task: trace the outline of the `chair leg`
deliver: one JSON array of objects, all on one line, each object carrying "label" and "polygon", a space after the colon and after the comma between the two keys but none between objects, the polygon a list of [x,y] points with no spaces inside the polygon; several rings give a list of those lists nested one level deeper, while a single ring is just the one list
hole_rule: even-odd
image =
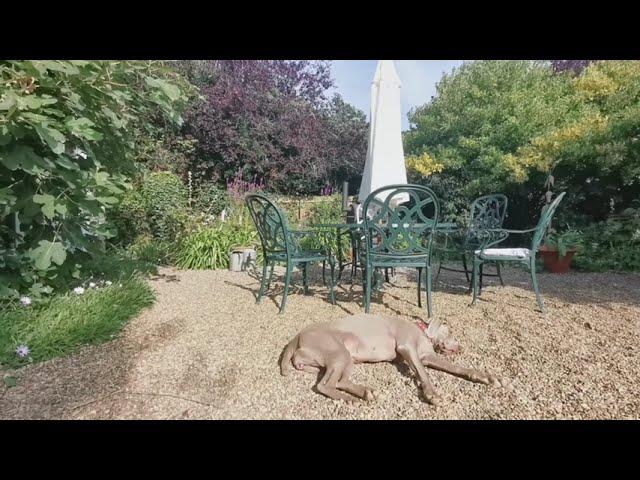
[{"label": "chair leg", "polygon": [[326,273],[325,275],[326,267],[326,261],[323,261],[322,273],[322,277],[323,285],[326,285]]},{"label": "chair leg", "polygon": [[462,262],[465,273],[465,276],[467,281],[470,285],[470,289],[471,289],[470,278],[469,278],[467,265],[466,258],[466,254],[463,253],[462,256]]},{"label": "chair leg", "polygon": [[367,264],[365,274],[366,278],[365,283],[365,313],[370,313],[371,288],[372,290],[372,272],[373,268]]},{"label": "chair leg", "polygon": [[436,282],[437,284],[439,277],[442,267],[442,261],[440,261],[439,264],[438,270],[436,274],[435,280],[435,284]]},{"label": "chair leg", "polygon": [[270,271],[266,286],[267,290],[269,290],[274,271],[275,263],[276,262],[272,262],[270,266]]},{"label": "chair leg", "polygon": [[482,293],[483,281],[483,269],[484,263],[481,263],[479,267],[479,288],[478,293],[479,297]]},{"label": "chair leg", "polygon": [[290,283],[293,267],[292,262],[287,262],[287,268],[285,276],[285,280],[283,297],[280,308],[279,312],[280,314],[284,313]]},{"label": "chair leg", "polygon": [[[260,303],[260,302],[265,291],[265,287],[267,283],[267,272],[268,262],[264,259],[263,264],[261,283],[258,295],[256,301],[256,303]],[[270,276],[269,279],[270,281]]]},{"label": "chair leg", "polygon": [[308,262],[304,262],[306,263],[303,263],[303,268],[302,272],[303,280],[304,296],[309,294],[308,287],[308,278],[307,274],[308,268]]},{"label": "chair leg", "polygon": [[417,269],[418,273],[417,284],[417,295],[418,295],[417,299],[418,307],[420,308],[422,307],[421,300],[421,287],[422,273],[422,269],[423,268],[419,267]]},{"label": "chair leg", "polygon": [[[331,302],[334,306],[336,303],[335,297],[335,293],[334,289],[337,282],[335,278],[335,264],[333,260],[329,260],[330,268],[330,277],[329,294]],[[338,275],[338,279],[339,281],[339,277]]]},{"label": "chair leg", "polygon": [[385,268],[385,282],[389,283],[389,269],[387,268]]},{"label": "chair leg", "polygon": [[427,306],[428,318],[432,318],[432,296],[431,287],[432,283],[431,274],[431,267],[429,264],[426,268],[426,276],[427,298]]},{"label": "chair leg", "polygon": [[472,281],[473,287],[473,296],[472,305],[476,305],[478,286],[478,276],[480,265],[481,260],[474,256],[473,265]]},{"label": "chair leg", "polygon": [[501,273],[501,264],[498,260],[496,263],[497,274],[499,278],[501,286],[504,286],[504,282]]},{"label": "chair leg", "polygon": [[535,258],[530,261],[530,268],[532,283],[535,292],[538,305],[542,313],[546,313],[544,305],[543,300],[540,293],[539,288],[537,281],[535,263]]},{"label": "chair leg", "polygon": [[357,273],[357,269],[359,261],[358,251],[357,246],[352,236],[351,244],[352,250],[352,275],[351,282],[353,285],[353,278]]}]

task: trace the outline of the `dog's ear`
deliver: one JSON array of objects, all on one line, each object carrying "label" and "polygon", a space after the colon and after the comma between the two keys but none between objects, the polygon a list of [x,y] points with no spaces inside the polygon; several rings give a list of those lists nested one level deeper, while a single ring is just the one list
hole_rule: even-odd
[{"label": "dog's ear", "polygon": [[433,319],[429,324],[427,329],[426,331],[426,335],[430,338],[435,338],[437,335],[440,328],[442,324],[442,319]]},{"label": "dog's ear", "polygon": [[291,368],[291,361],[297,347],[298,343],[298,335],[296,335],[286,346],[283,350],[279,358],[280,371],[282,376],[286,376],[289,372]]}]

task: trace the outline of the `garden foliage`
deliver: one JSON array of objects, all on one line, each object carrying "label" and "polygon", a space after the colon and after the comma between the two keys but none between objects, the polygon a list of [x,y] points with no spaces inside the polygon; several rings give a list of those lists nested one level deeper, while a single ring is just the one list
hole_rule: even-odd
[{"label": "garden foliage", "polygon": [[412,111],[410,115],[411,127],[404,138],[411,180],[431,185],[442,200],[447,218],[455,219],[461,216],[474,197],[485,194],[501,192],[509,196],[509,212],[505,226],[518,228],[534,225],[546,200],[547,192],[568,191],[559,213],[560,218],[576,211],[586,216],[584,223],[601,222],[631,206],[640,197],[640,61],[565,61],[559,62],[505,61],[468,62],[442,78],[432,101]]},{"label": "garden foliage", "polygon": [[183,84],[175,73],[156,62],[126,61],[0,61],[0,298],[16,298],[19,291],[29,291],[32,296],[51,291],[53,285],[70,275],[78,275],[84,259],[103,250],[105,241],[117,233],[107,220],[107,213],[116,205],[129,186],[129,179],[136,170],[136,140],[154,129],[154,125],[181,123],[180,112],[187,102],[187,94],[178,86]]}]

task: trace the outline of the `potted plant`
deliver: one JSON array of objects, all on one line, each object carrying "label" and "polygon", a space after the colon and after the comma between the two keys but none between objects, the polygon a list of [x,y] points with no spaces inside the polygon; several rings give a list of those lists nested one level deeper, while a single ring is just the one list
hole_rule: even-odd
[{"label": "potted plant", "polygon": [[572,259],[581,244],[582,236],[582,232],[569,228],[562,232],[552,231],[547,234],[544,245],[539,248],[544,264],[546,270],[553,273],[565,273],[569,270]]}]

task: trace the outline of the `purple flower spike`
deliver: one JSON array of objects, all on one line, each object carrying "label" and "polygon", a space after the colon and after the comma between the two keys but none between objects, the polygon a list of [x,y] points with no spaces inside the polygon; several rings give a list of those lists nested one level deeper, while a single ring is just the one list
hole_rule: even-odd
[{"label": "purple flower spike", "polygon": [[17,347],[15,353],[21,358],[23,358],[29,355],[30,351],[30,349],[25,345],[21,345]]}]

